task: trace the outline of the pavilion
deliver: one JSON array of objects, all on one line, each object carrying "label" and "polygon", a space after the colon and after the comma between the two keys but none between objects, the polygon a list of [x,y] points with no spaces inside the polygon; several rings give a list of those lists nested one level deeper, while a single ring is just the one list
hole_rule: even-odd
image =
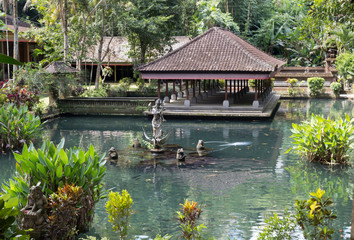
[{"label": "pavilion", "polygon": [[[210,108],[216,110],[220,116],[226,115],[231,116],[249,116],[248,112],[252,112],[259,111],[261,114],[267,107],[270,98],[274,98],[271,88],[270,80],[281,68],[286,62],[273,57],[253,46],[230,31],[217,27],[213,27],[184,45],[154,61],[148,63],[137,68],[140,72],[143,79],[158,79],[158,97],[161,98],[161,86],[162,80],[165,84],[165,90],[164,103],[171,103],[166,105],[167,110],[178,110],[179,113],[183,112],[187,115],[191,115],[191,112],[198,112],[196,107],[202,103],[212,96],[220,102],[215,102],[219,107],[218,109]],[[239,104],[246,95],[250,96],[248,82],[249,79],[254,79],[254,92],[251,93],[253,98],[248,108],[238,108]],[[219,94],[219,80],[225,80],[225,86],[222,99],[214,97]],[[207,115],[215,116],[215,113],[210,113],[208,107],[204,107]],[[171,97],[168,90],[169,83],[173,84]],[[184,103],[177,108],[173,108],[173,103],[180,103]],[[175,92],[177,84],[179,91]],[[246,113],[240,115],[240,111]]]}]

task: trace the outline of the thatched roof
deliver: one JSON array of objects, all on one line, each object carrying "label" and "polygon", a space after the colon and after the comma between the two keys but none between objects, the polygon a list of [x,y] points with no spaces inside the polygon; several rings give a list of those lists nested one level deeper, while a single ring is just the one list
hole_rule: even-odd
[{"label": "thatched roof", "polygon": [[55,61],[51,63],[44,68],[47,73],[55,74],[59,74],[74,73],[78,72],[78,70],[72,67],[61,61]]},{"label": "thatched roof", "polygon": [[265,53],[231,32],[222,28],[214,27],[200,35],[181,47],[156,60],[139,67],[138,70],[143,73],[148,72],[221,72],[273,72],[286,63]]},{"label": "thatched roof", "polygon": [[[130,48],[127,38],[118,36],[116,36],[111,39],[111,37],[104,37],[103,49],[107,49],[109,43],[109,51],[105,58],[103,59],[103,63],[107,64],[108,63],[112,64],[121,63],[132,64],[132,59],[128,55]],[[82,61],[87,63],[95,62],[95,59],[97,59],[97,54],[98,45],[95,45],[88,50],[87,57]],[[177,36],[173,37],[174,43],[172,46],[172,50],[176,49],[190,41],[190,38],[186,36]]]}]

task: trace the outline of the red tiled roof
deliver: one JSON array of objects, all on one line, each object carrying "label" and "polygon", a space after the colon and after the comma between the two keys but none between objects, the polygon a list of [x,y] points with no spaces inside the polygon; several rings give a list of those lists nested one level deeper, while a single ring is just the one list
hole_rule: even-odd
[{"label": "red tiled roof", "polygon": [[142,72],[226,72],[272,72],[286,63],[265,53],[229,31],[218,27],[214,27],[195,38],[188,43],[177,49],[156,60],[141,66],[136,69]]}]

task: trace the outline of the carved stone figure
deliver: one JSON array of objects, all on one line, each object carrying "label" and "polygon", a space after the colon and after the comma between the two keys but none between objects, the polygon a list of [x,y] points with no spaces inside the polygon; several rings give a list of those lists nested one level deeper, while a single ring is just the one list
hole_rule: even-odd
[{"label": "carved stone figure", "polygon": [[162,123],[165,121],[163,114],[164,109],[162,99],[157,99],[159,100],[156,100],[154,107],[153,105],[151,111],[153,116],[152,123],[153,133],[153,137],[151,138],[150,139],[144,130],[144,135],[147,140],[149,140],[153,147],[152,151],[157,150],[161,151],[162,147],[162,146],[167,140],[171,132],[170,131],[167,135],[163,136],[163,132],[161,128]]},{"label": "carved stone figure", "polygon": [[199,140],[197,145],[196,148],[198,150],[205,150],[204,143],[204,141],[203,140]]},{"label": "carved stone figure", "polygon": [[185,161],[186,156],[185,156],[183,148],[179,148],[177,151],[176,159],[179,161]]},{"label": "carved stone figure", "polygon": [[137,138],[136,138],[132,140],[134,141],[133,142],[132,147],[135,148],[140,148],[141,146],[141,144]]},{"label": "carved stone figure", "polygon": [[30,229],[34,230],[28,233],[34,238],[40,238],[41,235],[43,235],[47,227],[47,219],[46,208],[48,204],[47,199],[43,193],[39,182],[37,185],[30,188],[30,192],[27,198],[27,203],[25,207],[21,211],[22,215],[22,219],[20,225],[20,229],[25,230]]},{"label": "carved stone figure", "polygon": [[108,156],[110,161],[117,161],[118,159],[118,154],[117,150],[113,147],[111,147],[108,152]]}]

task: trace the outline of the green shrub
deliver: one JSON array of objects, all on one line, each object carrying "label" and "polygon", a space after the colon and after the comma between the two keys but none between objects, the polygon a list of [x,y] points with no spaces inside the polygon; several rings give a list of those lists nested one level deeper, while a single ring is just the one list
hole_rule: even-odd
[{"label": "green shrub", "polygon": [[80,97],[107,97],[108,95],[107,90],[105,88],[101,87],[98,89],[94,89],[96,88],[87,90],[82,94],[81,93]]},{"label": "green shrub", "polygon": [[88,224],[92,221],[94,206],[96,202],[100,199],[103,192],[103,187],[102,180],[106,170],[105,166],[104,155],[99,157],[92,145],[90,145],[88,151],[78,148],[63,149],[65,141],[63,138],[60,143],[56,146],[50,141],[45,141],[40,149],[35,149],[32,143],[29,147],[25,144],[21,154],[14,153],[16,161],[16,171],[13,177],[6,183],[2,186],[4,190],[10,197],[19,199],[19,208],[25,206],[29,191],[29,187],[41,182],[43,186],[43,192],[47,197],[57,191],[58,187],[62,187],[66,184],[73,184],[81,187],[84,193],[85,197],[83,204],[84,208],[82,213],[83,219],[77,228],[80,232],[84,232]]},{"label": "green shrub", "polygon": [[1,192],[0,195],[0,239],[6,240],[9,239],[18,239],[20,240],[29,239],[29,237],[26,233],[26,232],[18,229],[16,223],[16,218],[19,214],[19,212],[16,208],[17,203],[16,199],[11,200],[10,202],[8,196],[3,196]]},{"label": "green shrub", "polygon": [[330,199],[323,197],[325,190],[321,190],[320,188],[315,192],[310,193],[311,196],[309,200],[296,200],[295,205],[296,211],[297,213],[295,217],[298,224],[302,229],[306,239],[331,239],[331,235],[334,233],[334,229],[330,228],[331,221],[337,217],[330,208],[333,203]]},{"label": "green shrub", "polygon": [[117,97],[119,96],[123,97],[126,96],[126,90],[127,92],[126,88],[125,88],[120,85],[112,85],[110,89],[109,96],[113,97]]},{"label": "green shrub", "polygon": [[347,162],[348,152],[352,151],[354,138],[353,134],[354,132],[353,123],[354,119],[351,120],[347,114],[344,119],[339,117],[334,121],[329,118],[326,119],[318,115],[312,115],[311,119],[304,121],[300,124],[293,123],[292,136],[294,146],[287,151],[287,152],[293,149],[300,155],[306,158],[311,162],[313,161],[328,164],[344,164]]},{"label": "green shrub", "polygon": [[338,56],[337,56],[335,64],[339,74],[346,82],[351,83],[354,81],[354,53],[345,52],[347,53],[343,53]]},{"label": "green shrub", "polygon": [[0,114],[0,147],[3,149],[18,149],[22,147],[24,143],[29,142],[35,139],[39,135],[42,130],[42,124],[39,117],[33,114],[28,111],[28,107],[24,105],[17,107],[13,104],[6,104],[1,107]]},{"label": "green shrub", "polygon": [[185,200],[184,204],[179,204],[183,207],[181,208],[182,212],[177,211],[177,220],[181,223],[180,226],[183,235],[180,237],[188,240],[195,239],[199,239],[203,229],[206,227],[202,224],[198,226],[196,222],[199,218],[202,211],[201,207],[198,207],[198,203],[191,201]]},{"label": "green shrub", "polygon": [[287,210],[285,210],[284,215],[282,218],[277,217],[279,216],[275,212],[272,216],[268,216],[265,220],[265,224],[266,222],[267,226],[263,227],[262,232],[259,233],[258,240],[271,240],[269,239],[279,240],[292,239],[290,234],[294,231],[296,224],[295,220],[293,218]]},{"label": "green shrub", "polygon": [[78,232],[76,228],[80,209],[83,203],[83,192],[82,188],[72,185],[65,185],[64,187],[59,187],[57,192],[50,195],[48,199],[49,213],[48,217],[49,223],[48,234],[51,240],[55,240],[68,239],[66,240],[74,239]]},{"label": "green shrub", "polygon": [[337,82],[332,82],[330,85],[330,87],[333,93],[336,97],[338,97],[342,88],[342,87],[341,83]]},{"label": "green shrub", "polygon": [[295,97],[302,94],[303,91],[300,88],[300,86],[303,81],[299,82],[298,83],[298,79],[294,78],[289,78],[285,81],[289,84],[289,86],[287,90],[288,94],[292,97]]},{"label": "green shrub", "polygon": [[132,199],[129,193],[125,190],[123,190],[121,195],[117,192],[110,192],[109,195],[109,200],[106,205],[106,210],[108,214],[109,218],[109,222],[112,223],[112,227],[114,231],[118,232],[120,235],[120,239],[126,239],[126,237],[128,233],[128,228],[129,218],[132,214],[133,212],[131,209],[132,205],[134,204]]},{"label": "green shrub", "polygon": [[316,97],[317,96],[323,92],[324,88],[325,79],[323,78],[317,77],[307,78],[308,87],[310,92],[310,96]]},{"label": "green shrub", "polygon": [[119,82],[120,86],[125,90],[123,91],[128,91],[131,84],[132,84],[133,81],[134,80],[128,77],[124,77],[126,78],[122,78]]},{"label": "green shrub", "polygon": [[248,82],[248,86],[251,88],[255,88],[256,84],[256,80],[254,79],[249,79]]}]

